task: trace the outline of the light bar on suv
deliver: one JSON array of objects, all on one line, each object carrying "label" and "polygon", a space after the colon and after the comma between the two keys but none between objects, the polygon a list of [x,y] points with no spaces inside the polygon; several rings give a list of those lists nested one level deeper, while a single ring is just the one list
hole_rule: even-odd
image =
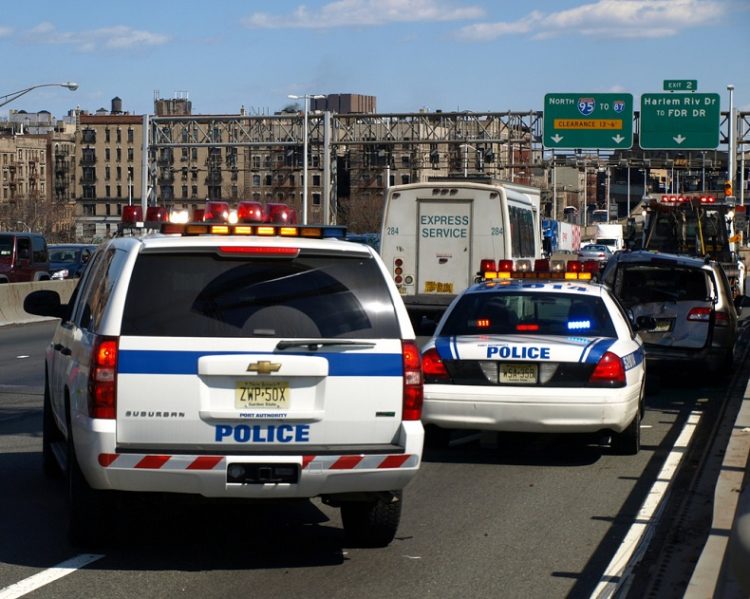
[{"label": "light bar on suv", "polygon": [[193,223],[172,223],[166,222],[161,224],[160,231],[165,234],[188,236],[203,235],[231,235],[248,236],[252,235],[268,237],[272,236],[314,238],[331,238],[344,239],[346,235],[346,227],[331,225],[293,225],[271,224],[233,224]]}]

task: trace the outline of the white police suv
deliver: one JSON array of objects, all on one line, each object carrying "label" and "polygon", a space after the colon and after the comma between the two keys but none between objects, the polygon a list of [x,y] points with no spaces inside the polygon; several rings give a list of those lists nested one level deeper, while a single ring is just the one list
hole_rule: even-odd
[{"label": "white police suv", "polygon": [[644,407],[645,365],[642,343],[619,304],[604,286],[575,279],[577,273],[561,273],[561,279],[550,278],[551,273],[540,273],[541,278],[499,278],[473,285],[454,300],[439,323],[434,335],[423,348],[424,394],[423,422],[428,426],[428,440],[445,442],[445,431],[451,429],[469,429],[542,433],[585,432],[609,432],[613,451],[624,454],[636,454],[640,447],[640,421]]},{"label": "white police suv", "polygon": [[111,491],[194,494],[212,498],[261,499],[321,497],[326,504],[340,507],[345,533],[353,544],[381,546],[391,542],[400,520],[402,490],[419,470],[424,434],[420,420],[423,388],[419,352],[406,310],[378,255],[371,248],[327,236],[344,237],[343,227],[164,223],[160,233],[117,237],[99,247],[68,305],[61,305],[57,292],[41,291],[27,297],[27,311],[62,317],[46,356],[43,459],[48,474],[63,469],[70,482],[70,534],[76,542],[92,542],[105,530]]}]

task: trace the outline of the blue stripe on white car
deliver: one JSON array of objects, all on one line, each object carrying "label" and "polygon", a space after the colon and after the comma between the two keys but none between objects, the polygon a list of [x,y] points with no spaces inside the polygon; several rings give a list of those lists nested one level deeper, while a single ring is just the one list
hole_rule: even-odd
[{"label": "blue stripe on white car", "polygon": [[[218,355],[235,355],[243,353],[226,351],[216,352],[139,350],[123,350],[118,354],[118,372],[122,374],[163,374],[194,375],[198,374],[198,361],[200,357]],[[403,372],[402,354],[346,354],[317,352],[312,355],[328,359],[328,376],[401,376]],[[280,356],[269,352],[268,356]],[[256,355],[265,352],[252,352]],[[302,353],[297,355],[311,355]],[[292,355],[290,352],[283,355]]]}]

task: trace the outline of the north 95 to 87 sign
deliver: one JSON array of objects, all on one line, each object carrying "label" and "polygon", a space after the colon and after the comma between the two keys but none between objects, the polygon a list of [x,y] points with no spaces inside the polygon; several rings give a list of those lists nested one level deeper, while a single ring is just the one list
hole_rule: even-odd
[{"label": "north 95 to 87 sign", "polygon": [[622,93],[581,93],[577,94],[545,94],[543,121],[544,134],[543,139],[544,147],[552,149],[585,149],[612,148],[627,149],[633,146],[633,94]]}]

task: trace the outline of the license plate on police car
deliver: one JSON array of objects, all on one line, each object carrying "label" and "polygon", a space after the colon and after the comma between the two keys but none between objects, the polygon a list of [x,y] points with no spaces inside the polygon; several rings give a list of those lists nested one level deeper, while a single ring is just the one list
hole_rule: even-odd
[{"label": "license plate on police car", "polygon": [[537,380],[537,364],[525,364],[501,363],[499,371],[499,382],[507,384],[535,384]]},{"label": "license plate on police car", "polygon": [[241,381],[236,383],[235,394],[235,405],[236,409],[243,409],[253,407],[280,409],[289,409],[290,394],[289,383],[286,381]]}]

